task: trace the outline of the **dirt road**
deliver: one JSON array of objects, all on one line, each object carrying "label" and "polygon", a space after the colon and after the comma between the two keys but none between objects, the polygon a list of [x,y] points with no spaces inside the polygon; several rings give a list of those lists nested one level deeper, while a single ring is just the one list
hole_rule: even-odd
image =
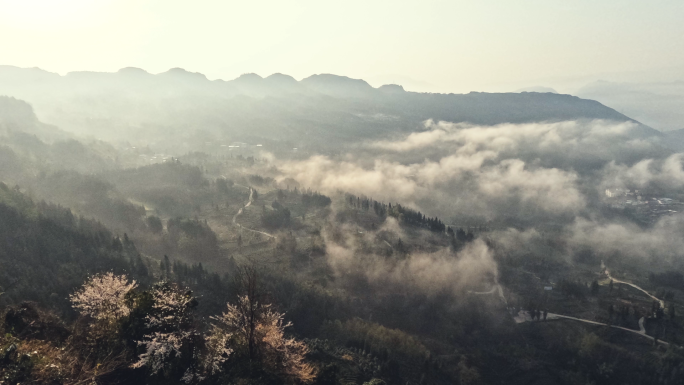
[{"label": "dirt road", "polygon": [[662,300],[654,296],[642,288],[632,283],[620,280],[615,278],[611,276],[609,271],[606,267],[605,272],[608,278],[612,280],[614,283],[618,283],[627,285],[632,287],[644,293],[651,298],[659,302],[661,308],[665,309],[665,302]]},{"label": "dirt road", "polygon": [[[576,321],[594,325],[604,326],[622,330],[640,335],[653,341],[655,339],[651,336],[647,335],[643,326],[644,318],[642,317],[639,321],[640,330],[635,330],[627,328],[589,320],[568,316],[552,313],[548,313],[547,316],[546,321],[555,320],[563,320],[563,319]],[[537,321],[533,320],[528,311],[521,310],[513,317],[516,323],[533,322],[545,322],[543,321]],[[663,345],[668,346],[670,343],[660,340],[657,341]]]},{"label": "dirt road", "polygon": [[237,219],[239,215],[241,215],[244,209],[252,204],[253,200],[253,195],[254,191],[251,187],[250,189],[250,193],[248,202],[241,208],[239,209],[237,213],[233,216],[232,223],[242,229],[253,232],[261,234],[271,238],[276,238],[274,235],[261,231],[245,227],[238,223],[237,224]]}]

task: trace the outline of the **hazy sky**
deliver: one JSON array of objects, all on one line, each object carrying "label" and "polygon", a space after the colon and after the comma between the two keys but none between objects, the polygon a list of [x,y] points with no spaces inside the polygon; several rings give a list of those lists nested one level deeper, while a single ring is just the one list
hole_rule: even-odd
[{"label": "hazy sky", "polygon": [[250,71],[266,76],[279,71],[299,79],[317,73],[334,73],[368,80],[375,85],[391,81],[406,85],[408,89],[459,92],[474,90],[508,90],[524,86],[542,85],[555,87],[598,79],[648,81],[684,79],[684,0],[584,0],[354,1],[317,1],[121,0],[0,0],[0,63],[25,67],[38,67],[62,74],[74,70],[114,71],[127,66],[141,67],[155,74],[176,66],[205,74],[210,78],[231,79]]}]

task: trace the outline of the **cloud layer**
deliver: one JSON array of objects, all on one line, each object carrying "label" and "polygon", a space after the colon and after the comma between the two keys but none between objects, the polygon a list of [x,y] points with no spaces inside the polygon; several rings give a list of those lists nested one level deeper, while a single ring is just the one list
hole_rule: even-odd
[{"label": "cloud layer", "polygon": [[658,145],[658,137],[645,137],[637,123],[601,121],[574,121],[526,124],[503,124],[492,126],[478,126],[429,121],[424,122],[425,130],[408,135],[398,140],[373,142],[355,149],[340,157],[315,156],[303,161],[291,161],[278,165],[284,174],[297,180],[304,185],[328,193],[343,191],[369,196],[380,200],[401,202],[437,215],[476,217],[492,220],[502,216],[562,216],[566,219],[586,212],[589,201],[606,188],[632,186],[639,188],[656,183],[670,188],[684,185],[681,155],[672,153]]},{"label": "cloud layer", "polygon": [[[323,233],[326,244],[328,263],[338,279],[361,279],[381,291],[394,292],[398,290],[417,291],[425,295],[450,294],[458,294],[469,288],[492,284],[497,281],[497,265],[493,258],[493,254],[484,241],[479,239],[469,244],[461,251],[454,253],[447,247],[440,248],[432,252],[415,252],[403,257],[396,255],[391,258],[375,254],[369,246],[380,242],[376,236],[380,231],[392,231],[396,236],[403,233],[394,223],[394,219],[390,217],[378,232],[368,232],[361,236],[349,236],[357,231],[338,231],[337,236],[333,235],[334,230],[329,229]],[[340,239],[339,234],[345,234]],[[387,247],[392,247],[388,242]]]},{"label": "cloud layer", "polygon": [[[684,184],[684,154],[676,154],[660,146],[658,137],[645,137],[637,123],[598,121],[571,121],[565,122],[484,126],[427,121],[423,130],[401,138],[364,144],[339,157],[315,156],[305,160],[280,162],[278,166],[284,177],[292,177],[304,186],[329,194],[342,191],[411,206],[431,216],[437,216],[450,225],[487,223],[501,230],[488,234],[498,247],[491,251],[483,242],[474,243],[456,260],[447,253],[419,254],[396,264],[374,259],[370,265],[360,265],[353,247],[334,245],[330,248],[332,266],[339,271],[364,266],[359,271],[372,280],[398,282],[416,277],[415,285],[429,292],[432,285],[454,288],[452,281],[465,282],[460,272],[472,267],[475,278],[497,271],[491,255],[496,253],[527,252],[540,255],[559,254],[568,261],[587,251],[601,258],[630,258],[642,260],[653,258],[674,262],[680,259],[680,250],[684,250],[684,216],[678,215],[663,218],[647,229],[636,225],[620,212],[606,216],[605,189],[618,187],[643,189],[675,198]],[[547,242],[549,225],[554,229],[553,242]],[[467,261],[468,267],[459,265],[456,261]],[[508,226],[526,229],[516,231]]]}]

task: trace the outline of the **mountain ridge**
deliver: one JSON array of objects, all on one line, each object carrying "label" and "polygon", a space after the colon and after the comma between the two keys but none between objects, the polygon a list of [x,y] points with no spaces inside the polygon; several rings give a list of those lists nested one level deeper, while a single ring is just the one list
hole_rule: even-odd
[{"label": "mountain ridge", "polygon": [[[639,127],[638,137],[660,137],[661,133],[599,102],[570,95],[532,92],[516,93],[493,93],[473,92],[466,94],[418,93],[404,90],[401,85],[386,85],[375,88],[364,80],[330,74],[315,74],[299,81],[286,74],[273,74],[265,78],[255,74],[244,74],[233,80],[210,80],[205,75],[177,68],[158,74],[151,74],[141,69],[128,67],[115,72],[71,72],[63,76],[38,69],[25,69],[9,66],[0,66],[0,93],[27,101],[33,106],[40,120],[75,133],[118,141],[134,139],[143,141],[142,145],[174,142],[175,150],[197,149],[215,140],[262,141],[270,140],[281,142],[284,148],[308,146],[313,149],[331,149],[363,140],[376,140],[399,136],[422,129],[424,120],[432,120],[486,125],[574,120],[605,120],[636,123]],[[164,139],[160,140],[159,132],[165,132]]]}]

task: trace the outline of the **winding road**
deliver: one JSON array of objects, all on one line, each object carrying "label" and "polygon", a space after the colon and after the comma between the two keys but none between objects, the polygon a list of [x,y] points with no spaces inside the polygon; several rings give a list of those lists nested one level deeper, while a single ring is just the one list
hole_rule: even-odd
[{"label": "winding road", "polygon": [[[608,327],[618,329],[640,335],[653,341],[654,337],[647,335],[644,325],[645,318],[641,317],[638,322],[639,326],[639,330],[635,330],[623,327],[585,319],[553,313],[548,313],[545,321],[552,320],[570,320],[595,325]],[[497,293],[503,302],[507,304],[501,285],[497,283],[489,290],[481,292],[475,291],[468,291],[468,293],[476,295],[488,295]],[[539,320],[535,321],[527,310],[519,310],[517,314],[513,316],[514,321],[518,324],[526,322],[540,322]],[[636,285],[615,279],[611,277],[607,269],[605,270],[606,274],[615,282],[629,285],[643,292],[660,303],[664,308],[664,302],[644,290]],[[669,346],[669,342],[658,340],[658,343],[665,346]]]},{"label": "winding road", "polygon": [[[639,330],[635,330],[623,327],[608,324],[584,319],[552,313],[548,313],[546,320],[556,320],[565,319],[572,320],[589,324],[604,326],[622,330],[640,335],[653,341],[654,337],[647,335],[644,325],[645,319],[643,316],[638,320]],[[611,276],[609,271],[603,262],[601,264],[605,272],[607,277],[616,283],[624,284],[632,287],[642,292],[659,303],[662,308],[666,307],[664,301],[654,296],[642,288],[635,284],[617,279]],[[516,323],[530,322],[534,321],[528,311],[521,310],[513,317]],[[660,344],[667,346],[670,344],[666,341],[658,340]],[[482,294],[493,293],[491,292],[481,293],[476,292],[473,294]]]},{"label": "winding road", "polygon": [[476,295],[487,295],[497,293],[504,303],[507,304],[507,301],[504,295],[503,290],[500,284],[497,282],[489,291],[483,292],[472,291],[468,291],[468,293]]},{"label": "winding road", "polygon": [[[594,325],[605,326],[626,331],[628,332],[637,334],[647,338],[653,341],[654,337],[647,335],[643,324],[645,320],[643,316],[639,321],[640,330],[635,330],[627,328],[594,321],[568,316],[552,313],[548,313],[547,316],[546,321],[553,320],[560,320],[564,319],[576,321]],[[533,322],[545,322],[543,321],[534,321],[527,310],[521,310],[513,317],[516,323]],[[660,344],[667,346],[670,344],[666,341],[658,340]]]},{"label": "winding road", "polygon": [[250,206],[253,202],[253,197],[254,189],[250,187],[250,193],[248,202],[241,208],[238,211],[233,217],[232,219],[232,223],[242,229],[253,232],[261,234],[271,238],[276,238],[274,235],[261,231],[253,229],[248,228],[238,223],[237,222],[237,217],[242,214],[242,213],[245,208]]},{"label": "winding road", "polygon": [[627,285],[632,287],[642,292],[651,298],[659,302],[661,308],[665,309],[665,302],[662,300],[654,296],[642,288],[636,285],[629,282],[623,281],[615,278],[611,276],[609,271],[606,267],[605,272],[608,278],[612,280],[615,283],[619,283]]}]

